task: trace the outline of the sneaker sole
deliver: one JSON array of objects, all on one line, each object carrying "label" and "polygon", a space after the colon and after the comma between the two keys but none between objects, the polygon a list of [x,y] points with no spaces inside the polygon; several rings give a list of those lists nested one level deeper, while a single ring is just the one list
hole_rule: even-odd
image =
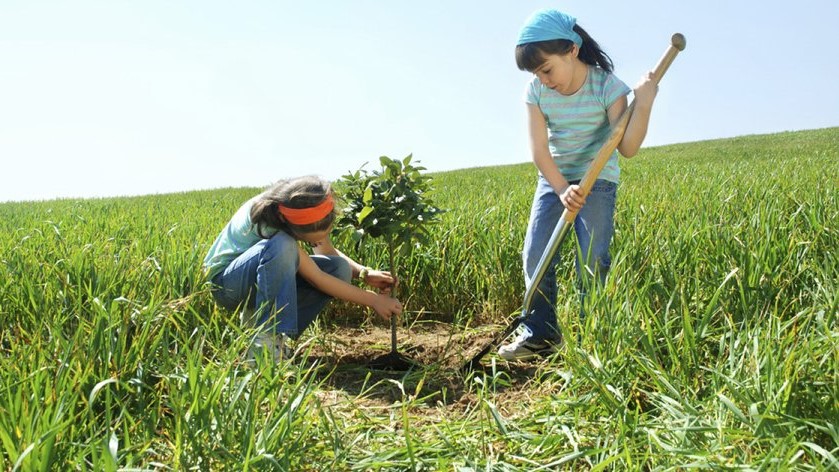
[{"label": "sneaker sole", "polygon": [[508,361],[527,360],[531,360],[537,358],[542,358],[544,359],[549,357],[557,352],[556,350],[544,350],[540,351],[531,351],[531,354],[517,355],[513,354],[513,355],[509,357],[499,351],[498,356]]}]

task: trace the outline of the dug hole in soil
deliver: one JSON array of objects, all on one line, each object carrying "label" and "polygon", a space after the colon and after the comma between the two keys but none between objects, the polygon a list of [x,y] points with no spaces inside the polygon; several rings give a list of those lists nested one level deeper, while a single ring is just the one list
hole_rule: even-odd
[{"label": "dug hole in soil", "polygon": [[[453,411],[464,411],[474,407],[479,398],[467,386],[472,376],[460,368],[492,340],[505,326],[490,324],[467,328],[439,321],[423,321],[397,330],[398,354],[412,365],[406,370],[377,368],[372,364],[391,353],[391,332],[389,326],[379,325],[353,326],[331,325],[309,340],[307,365],[316,362],[323,368],[318,375],[324,382],[318,394],[325,405],[345,405],[349,403],[359,407],[387,407],[403,400],[406,392],[413,392],[428,406],[443,405]],[[516,404],[521,402],[521,392],[528,392],[527,385],[532,382],[537,369],[533,364],[512,369],[507,375],[508,387],[500,388],[498,402]],[[484,359],[483,366],[474,370],[475,374],[482,375],[492,369],[490,359],[494,354],[494,348]]]},{"label": "dug hole in soil", "polygon": [[[413,364],[412,369],[435,367],[445,370],[457,370],[491,340],[498,330],[504,327],[492,326],[467,329],[446,323],[425,321],[413,324],[410,328],[398,327],[397,332],[397,352],[406,361]],[[387,366],[381,367],[382,358],[391,354],[391,331],[389,326],[368,325],[361,327],[332,326],[320,336],[320,341],[313,342],[309,357],[317,358],[327,365],[366,368],[381,368],[388,371]],[[394,367],[389,370],[407,370]]]}]

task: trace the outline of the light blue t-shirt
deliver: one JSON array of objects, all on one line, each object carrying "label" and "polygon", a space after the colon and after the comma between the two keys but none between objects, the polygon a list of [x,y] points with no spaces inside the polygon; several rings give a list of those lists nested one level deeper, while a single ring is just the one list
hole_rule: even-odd
[{"label": "light blue t-shirt", "polygon": [[[263,239],[257,232],[257,228],[252,223],[250,216],[251,208],[258,196],[249,200],[240,207],[216,239],[205,258],[203,264],[208,280],[212,280],[214,276],[223,271],[233,260]],[[276,233],[277,229],[264,228],[263,233],[269,235]]]},{"label": "light blue t-shirt", "polygon": [[[588,66],[588,72],[585,82],[576,93],[566,96],[545,86],[536,77],[527,85],[526,102],[538,106],[542,112],[547,125],[550,152],[561,173],[569,182],[582,179],[591,162],[611,133],[607,110],[617,100],[630,92],[629,87],[615,76],[598,67]],[[617,153],[615,151],[598,177],[616,183],[620,180]]]}]

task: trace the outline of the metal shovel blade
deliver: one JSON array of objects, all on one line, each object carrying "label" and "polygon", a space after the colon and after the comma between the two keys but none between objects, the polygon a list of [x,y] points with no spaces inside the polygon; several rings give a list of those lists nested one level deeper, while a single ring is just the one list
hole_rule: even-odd
[{"label": "metal shovel blade", "polygon": [[526,289],[521,316],[516,318],[504,331],[497,336],[461,367],[461,371],[473,370],[479,365],[482,358],[495,346],[512,333],[526,317],[530,310],[537,290],[551,262],[573,224],[576,213],[572,214],[565,209],[557,223],[537,265],[536,269]]},{"label": "metal shovel blade", "polygon": [[375,370],[396,371],[408,371],[416,364],[408,358],[396,352],[391,352],[380,356],[370,361],[369,366],[370,368]]}]

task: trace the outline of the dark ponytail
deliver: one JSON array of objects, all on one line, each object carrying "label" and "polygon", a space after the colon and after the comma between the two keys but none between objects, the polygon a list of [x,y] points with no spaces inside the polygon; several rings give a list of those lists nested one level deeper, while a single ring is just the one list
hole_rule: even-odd
[{"label": "dark ponytail", "polygon": [[[515,53],[517,66],[520,70],[533,72],[545,62],[545,56],[553,54],[562,55],[568,54],[572,49],[574,44],[571,40],[557,39],[523,44],[516,46]],[[597,42],[579,25],[575,24],[574,31],[578,33],[582,39],[578,58],[585,64],[599,67],[607,72],[612,72],[614,68],[611,58],[602,50]]]},{"label": "dark ponytail", "polygon": [[580,48],[579,57],[581,61],[589,65],[595,65],[607,72],[613,72],[614,66],[610,57],[604,52],[596,41],[582,28],[578,25],[574,25],[574,30],[582,37],[582,45]]}]

